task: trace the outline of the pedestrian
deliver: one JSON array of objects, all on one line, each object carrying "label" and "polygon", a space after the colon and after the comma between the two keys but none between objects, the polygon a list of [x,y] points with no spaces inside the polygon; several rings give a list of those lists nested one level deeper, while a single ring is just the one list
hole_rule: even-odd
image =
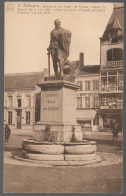
[{"label": "pedestrian", "polygon": [[116,140],[116,142],[118,138],[119,128],[117,123],[114,123],[113,128],[113,132],[112,130],[113,136],[113,141]]},{"label": "pedestrian", "polygon": [[9,143],[8,142],[11,132],[11,130],[7,124],[5,127],[5,142]]}]

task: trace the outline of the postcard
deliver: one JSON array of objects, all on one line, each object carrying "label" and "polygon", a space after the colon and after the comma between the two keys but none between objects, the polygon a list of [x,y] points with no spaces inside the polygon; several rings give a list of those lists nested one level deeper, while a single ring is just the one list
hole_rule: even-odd
[{"label": "postcard", "polygon": [[87,193],[116,194],[123,193],[123,88],[124,54],[124,3],[118,2],[46,2],[8,1],[4,3],[4,78],[4,122],[4,193]]}]

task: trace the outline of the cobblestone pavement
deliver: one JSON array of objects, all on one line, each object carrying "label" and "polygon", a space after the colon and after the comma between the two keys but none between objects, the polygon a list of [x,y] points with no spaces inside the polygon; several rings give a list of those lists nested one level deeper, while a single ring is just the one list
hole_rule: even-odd
[{"label": "cobblestone pavement", "polygon": [[78,166],[91,167],[95,167],[111,165],[116,164],[122,163],[122,155],[121,155],[110,153],[99,152],[96,154],[100,156],[102,160],[100,162],[96,163],[89,164],[85,164],[85,162],[81,161],[35,161],[23,159],[16,159],[13,157],[11,152],[5,152],[4,157],[4,162],[5,164],[18,165],[36,166],[42,167],[46,167],[59,166],[73,166],[77,165]]},{"label": "cobblestone pavement", "polygon": [[101,162],[87,165],[83,165],[81,164],[77,166],[71,164],[71,166],[61,164],[60,166],[56,166],[54,162],[50,164],[45,163],[41,164],[30,161],[29,162],[22,160],[17,160],[12,157],[12,152],[21,152],[22,140],[29,137],[11,135],[11,137],[8,144],[5,145],[4,152],[4,191],[7,193],[68,193],[122,193],[122,182],[123,166],[122,161],[123,163],[122,152],[122,141],[115,142],[106,140],[97,140],[97,154],[101,156],[102,160]]}]

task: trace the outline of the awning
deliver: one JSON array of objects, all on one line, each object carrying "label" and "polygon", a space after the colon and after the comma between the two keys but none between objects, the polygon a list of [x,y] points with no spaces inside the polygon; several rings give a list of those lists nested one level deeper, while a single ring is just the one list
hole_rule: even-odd
[{"label": "awning", "polygon": [[95,110],[91,109],[86,109],[84,110],[75,110],[77,111],[77,115],[76,116],[77,120],[94,120],[95,116],[97,112]]},{"label": "awning", "polygon": [[123,114],[123,110],[119,108],[116,108],[112,109],[101,109],[101,114]]}]

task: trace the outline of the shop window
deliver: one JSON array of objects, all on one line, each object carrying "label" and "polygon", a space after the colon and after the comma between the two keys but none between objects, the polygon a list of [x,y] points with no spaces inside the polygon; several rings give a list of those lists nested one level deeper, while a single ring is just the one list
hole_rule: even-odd
[{"label": "shop window", "polygon": [[93,80],[93,90],[99,90],[99,80]]},{"label": "shop window", "polygon": [[82,108],[82,97],[77,97],[77,108]]},{"label": "shop window", "polygon": [[8,96],[8,107],[12,107],[13,105],[13,97],[12,96]]},{"label": "shop window", "polygon": [[94,97],[93,100],[93,108],[99,108],[99,98],[98,97]]},{"label": "shop window", "polygon": [[8,112],[8,124],[12,124],[12,112]]},{"label": "shop window", "polygon": [[101,108],[106,109],[108,108],[108,104],[109,102],[107,97],[105,97],[101,99]]},{"label": "shop window", "polygon": [[77,90],[82,90],[82,81],[77,81],[76,84],[79,86],[81,87]]},{"label": "shop window", "polygon": [[101,101],[101,108],[104,109],[122,109],[123,107],[123,99],[119,97],[108,97],[110,98],[104,97],[106,98],[102,98]]},{"label": "shop window", "polygon": [[109,49],[107,52],[107,61],[116,61],[123,60],[123,50],[120,48],[111,48],[113,49]]},{"label": "shop window", "polygon": [[30,124],[30,112],[28,112],[30,111],[26,112],[26,124]]},{"label": "shop window", "polygon": [[90,108],[90,97],[85,97],[85,108]]},{"label": "shop window", "polygon": [[83,127],[91,127],[91,120],[77,120],[78,123]]},{"label": "shop window", "polygon": [[85,81],[85,90],[90,90],[90,81]]}]

